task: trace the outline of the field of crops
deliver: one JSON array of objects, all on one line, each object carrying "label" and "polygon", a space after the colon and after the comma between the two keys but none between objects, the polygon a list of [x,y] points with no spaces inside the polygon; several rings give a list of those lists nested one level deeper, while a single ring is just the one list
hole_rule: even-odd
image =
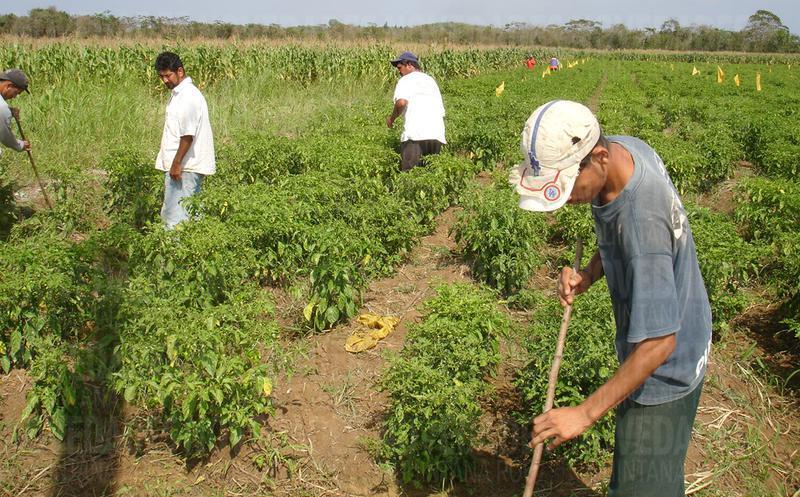
[{"label": "field of crops", "polygon": [[[167,233],[158,222],[164,179],[153,169],[168,95],[151,67],[158,48],[6,44],[0,48],[0,67],[22,67],[32,77],[31,94],[14,101],[56,207],[43,206],[24,155],[7,151],[0,157],[0,392],[10,390],[10,377],[23,372],[27,382],[21,412],[1,418],[9,466],[0,473],[0,490],[25,496],[26,485],[8,475],[40,469],[17,453],[47,439],[67,443],[113,416],[124,427],[117,436],[146,454],[148,441],[161,440],[184,465],[217,460],[221,452],[255,444],[276,446],[243,463],[262,478],[249,495],[296,495],[275,484],[277,467],[291,466],[270,426],[287,413],[279,397],[293,376],[305,374],[297,345],[349,327],[371,297],[371,285],[395,276],[450,212],[453,248],[443,250],[469,268],[470,282],[437,285],[418,306],[422,315],[409,324],[403,349],[375,360],[375,383],[367,387],[383,396],[382,411],[359,449],[404,490],[430,484],[440,489],[476,477],[476,451],[490,435],[482,428],[500,376],[518,401],[508,422],[522,428],[541,409],[561,311],[548,283],[559,268],[570,261],[576,237],[585,239],[589,259],[595,247],[592,216],[586,207],[567,207],[550,216],[522,212],[505,181],[505,168],[520,159],[519,132],[530,111],[554,97],[578,100],[595,109],[606,134],[630,134],[645,139],[661,154],[686,202],[714,317],[715,339],[720,345],[759,342],[746,354],[747,374],[788,405],[796,401],[800,326],[800,92],[800,57],[595,54],[535,50],[537,60],[558,52],[566,69],[550,74],[522,68],[522,49],[433,50],[422,57],[425,69],[437,78],[445,101],[448,146],[425,167],[399,173],[399,131],[385,128],[396,75],[388,60],[396,54],[392,47],[174,46],[209,102],[219,169],[189,206],[197,219]],[[790,495],[800,487],[797,414],[762,432],[750,431],[735,449],[716,443],[719,432],[703,433],[706,461],[695,474],[696,495]],[[577,304],[555,404],[576,404],[615,372],[611,307],[604,285],[597,285]],[[610,415],[579,439],[555,451],[550,460],[595,479],[600,492],[614,437]],[[174,488],[162,495],[229,495],[196,483],[188,490]],[[512,456],[518,471],[529,462],[523,439]],[[761,322],[748,318],[758,309]]]}]

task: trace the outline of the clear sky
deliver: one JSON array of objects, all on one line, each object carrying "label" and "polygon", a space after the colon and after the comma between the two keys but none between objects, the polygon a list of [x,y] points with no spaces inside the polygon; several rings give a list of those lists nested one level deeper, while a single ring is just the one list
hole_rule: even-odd
[{"label": "clear sky", "polygon": [[231,0],[219,1],[197,0],[42,0],[4,0],[0,12],[24,15],[32,8],[52,6],[72,14],[91,14],[106,11],[118,16],[150,15],[172,17],[189,16],[192,20],[211,22],[218,20],[237,24],[256,23],[288,26],[322,24],[333,18],[349,24],[365,25],[372,23],[379,25],[402,26],[448,21],[500,26],[513,22],[525,22],[535,25],[562,24],[571,19],[588,19],[602,22],[604,28],[620,22],[630,28],[659,27],[666,20],[674,17],[683,25],[702,24],[738,31],[744,27],[749,16],[759,9],[768,10],[779,16],[793,34],[800,34],[800,0],[768,0],[757,2],[742,0],[558,0],[554,1],[520,0],[407,0],[403,1],[361,0],[301,0],[297,1],[257,0]]}]

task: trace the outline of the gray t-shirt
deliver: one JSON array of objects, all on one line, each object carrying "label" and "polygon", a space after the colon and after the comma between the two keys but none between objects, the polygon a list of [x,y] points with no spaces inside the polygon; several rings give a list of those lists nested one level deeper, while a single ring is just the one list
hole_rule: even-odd
[{"label": "gray t-shirt", "polygon": [[[0,95],[0,143],[17,151],[23,151],[23,142],[15,137],[11,129],[13,118],[10,108],[6,101]],[[0,147],[0,153],[2,150]]]},{"label": "gray t-shirt", "polygon": [[682,203],[661,159],[651,147],[639,139],[625,136],[610,136],[608,141],[620,144],[632,155],[634,163],[633,175],[620,194],[612,202],[601,206],[592,204],[599,249],[613,305],[616,323],[616,349],[621,363],[632,353],[636,344],[644,340],[676,333],[676,348],[668,359],[629,397],[635,402],[646,405],[655,405],[675,400],[686,395],[699,385],[705,372],[711,345],[711,313],[707,295],[697,261],[695,245]]}]

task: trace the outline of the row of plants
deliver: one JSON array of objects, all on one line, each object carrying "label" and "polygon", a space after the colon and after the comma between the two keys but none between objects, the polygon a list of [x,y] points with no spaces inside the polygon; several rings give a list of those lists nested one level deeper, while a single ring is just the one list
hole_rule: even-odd
[{"label": "row of plants", "polygon": [[505,295],[514,294],[525,287],[534,271],[545,263],[542,251],[548,229],[545,216],[536,215],[518,208],[519,195],[503,181],[496,181],[489,187],[475,186],[464,195],[459,205],[463,208],[451,229],[459,246],[460,254],[470,265],[473,278],[501,291]]},{"label": "row of plants", "polygon": [[[565,346],[554,399],[554,408],[578,405],[588,396],[612,377],[618,366],[613,340],[615,325],[611,302],[605,281],[601,280],[576,299]],[[527,352],[528,361],[519,371],[513,381],[523,400],[522,409],[514,415],[522,426],[529,426],[533,418],[542,413],[547,395],[548,375],[556,348],[563,310],[557,298],[547,293],[535,291],[526,301],[530,316],[528,329],[519,337]],[[580,469],[595,470],[607,462],[613,449],[614,437],[614,420],[611,412],[594,424],[580,437],[558,447],[549,457],[559,458]]]},{"label": "row of plants", "polygon": [[794,180],[781,178],[773,179],[761,177],[753,177],[740,182],[736,189],[734,217],[747,240],[756,245],[763,247],[764,254],[760,261],[762,281],[776,290],[778,296],[785,300],[790,315],[784,323],[796,337],[800,339],[800,267],[797,262],[800,250],[800,185]]},{"label": "row of plants", "polygon": [[[360,306],[361,293],[370,278],[390,273],[421,235],[430,229],[432,219],[451,203],[478,166],[445,153],[430,160],[428,166],[401,175],[397,171],[397,154],[380,147],[347,143],[347,139],[322,138],[339,154],[327,153],[325,163],[320,162],[315,143],[251,137],[219,154],[228,160],[226,169],[208,181],[203,193],[191,199],[190,211],[198,218],[169,233],[147,218],[141,231],[129,234],[127,270],[130,275],[122,304],[118,347],[119,367],[113,387],[132,404],[157,413],[173,439],[188,456],[208,454],[220,434],[227,433],[232,446],[240,441],[244,433],[258,433],[257,417],[269,412],[270,370],[263,357],[279,334],[264,286],[284,289],[303,303],[292,317],[305,329],[322,331],[354,316]],[[115,154],[110,179],[113,215],[128,224],[150,200],[153,191],[136,186],[149,183],[150,169],[134,154],[123,160]]]},{"label": "row of plants", "polygon": [[[700,76],[691,76],[687,66],[640,64],[626,65],[627,71],[601,101],[600,117],[607,131],[636,134],[648,141],[662,156],[678,189],[683,193],[707,192],[738,172],[742,177],[735,191],[733,213],[716,213],[695,209],[690,211],[702,267],[717,324],[722,324],[742,310],[745,302],[741,288],[757,283],[774,289],[789,307],[790,316],[797,316],[796,273],[777,268],[793,267],[792,255],[797,251],[796,207],[797,183],[795,178],[800,160],[800,143],[790,123],[796,118],[800,102],[794,90],[796,76],[790,65],[782,66],[724,65],[726,76],[718,83],[716,66],[703,67]],[[761,75],[762,91],[753,91],[757,73]],[[786,324],[796,333],[796,317],[787,319]],[[747,82],[741,86],[731,83],[734,75]],[[623,95],[635,104],[625,106],[620,99]],[[750,169],[759,175],[751,178]]]},{"label": "row of plants", "polygon": [[[21,43],[6,43],[0,50],[0,64],[4,67],[20,67],[40,83],[61,84],[76,79],[92,79],[106,82],[133,75],[144,83],[154,83],[158,80],[152,63],[160,51],[169,49],[180,54],[184,62],[198,81],[209,82],[233,79],[265,72],[278,75],[280,79],[308,84],[319,81],[343,78],[353,79],[376,78],[386,81],[394,79],[396,71],[388,62],[397,55],[397,49],[385,44],[365,46],[318,46],[291,44],[280,45],[255,43],[216,45],[180,44],[162,47],[137,44],[117,47],[72,45],[59,43],[46,44],[35,47]],[[473,76],[480,73],[510,69],[519,66],[530,51],[520,48],[494,48],[490,49],[431,49],[420,53],[425,71],[436,77],[444,78]],[[533,51],[542,61],[553,52],[538,49]],[[569,52],[579,58],[581,52]]]},{"label": "row of plants", "polygon": [[509,332],[511,325],[506,315],[497,309],[496,295],[491,291],[466,284],[454,284],[437,287],[435,297],[425,302],[422,322],[410,326],[403,351],[389,357],[388,366],[381,379],[381,388],[388,393],[390,400],[378,456],[396,468],[403,483],[420,482],[445,484],[455,479],[463,481],[473,467],[472,449],[478,441],[481,411],[480,399],[489,393],[490,387],[486,380],[487,375],[493,375],[499,359],[499,338]]},{"label": "row of plants", "polygon": [[[76,422],[87,415],[93,392],[82,392],[87,384],[100,385],[146,412],[149,426],[167,431],[188,458],[208,454],[221,434],[234,446],[247,433],[258,433],[254,419],[270,411],[269,388],[273,372],[264,360],[278,336],[269,293],[257,290],[265,286],[283,289],[303,305],[292,311],[302,328],[321,331],[353,316],[360,304],[360,293],[370,278],[390,273],[423,232],[432,228],[435,216],[453,202],[466,183],[487,161],[463,159],[446,153],[430,159],[428,166],[400,175],[397,170],[396,140],[370,124],[385,106],[370,103],[364,112],[345,111],[318,125],[315,134],[294,139],[251,133],[219,146],[220,173],[207,181],[203,193],[193,199],[189,208],[198,218],[173,232],[163,232],[156,219],[164,182],[145,154],[133,147],[113,151],[99,165],[107,174],[104,182],[106,219],[99,218],[82,197],[88,190],[71,186],[66,177],[56,210],[40,213],[13,228],[16,234],[4,245],[9,263],[22,264],[29,272],[8,269],[21,277],[3,303],[3,313],[14,318],[27,311],[29,321],[49,319],[48,326],[18,322],[3,327],[3,341],[9,367],[26,367],[36,376],[27,411],[31,437],[48,424],[58,438],[63,437],[68,418]],[[524,85],[535,92],[514,91],[515,99],[499,100],[489,91],[482,100],[526,112],[541,82],[531,79]],[[46,305],[35,282],[46,281],[46,276],[30,273],[39,266],[56,272]],[[41,346],[20,341],[13,327],[36,329]],[[477,159],[475,142],[457,141],[450,147]],[[453,106],[465,113],[481,105],[466,106],[467,95]],[[42,261],[37,265],[28,260],[37,253],[26,245],[35,246]],[[488,77],[479,84],[489,87],[495,83]],[[502,146],[497,144],[491,153],[501,155]],[[48,261],[60,257],[63,265]]]}]

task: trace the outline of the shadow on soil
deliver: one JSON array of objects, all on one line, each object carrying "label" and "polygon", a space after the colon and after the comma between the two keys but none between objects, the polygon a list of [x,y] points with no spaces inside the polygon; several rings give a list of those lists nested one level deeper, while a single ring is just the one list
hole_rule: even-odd
[{"label": "shadow on soil", "polygon": [[121,414],[118,407],[121,403],[114,397],[105,401],[111,405],[107,415],[95,415],[80,419],[70,420],[59,459],[54,469],[54,486],[49,495],[53,497],[102,497],[115,495],[117,490],[115,482],[119,464],[119,454],[117,444],[122,427]]},{"label": "shadow on soil", "polygon": [[800,392],[800,374],[797,366],[800,362],[800,341],[788,330],[788,326],[782,323],[783,320],[796,316],[796,312],[786,306],[775,306],[759,307],[735,319],[734,323],[747,329],[749,337],[754,340],[764,355],[750,357],[751,365],[757,370],[761,369],[783,381],[783,387],[796,393]]},{"label": "shadow on soil", "polygon": [[[464,483],[443,482],[444,484],[421,487],[410,484],[401,486],[405,497],[520,497],[523,493],[533,451],[528,446],[530,439],[530,428],[519,424],[515,419],[513,413],[521,408],[522,400],[514,386],[498,378],[495,393],[482,401],[484,415],[481,421],[483,428],[483,446],[473,451],[475,465],[474,470]],[[570,467],[558,459],[548,460],[546,453],[537,480],[535,496],[572,497],[601,497],[600,493],[588,487]],[[383,484],[371,490],[374,495],[386,491]],[[499,375],[504,378],[511,374],[508,370]]]},{"label": "shadow on soil", "polygon": [[[403,487],[404,495],[411,497],[441,496],[454,497],[519,497],[523,493],[529,460],[524,467],[506,458],[483,452],[476,454],[476,471],[465,483],[435,487],[419,488],[410,485]],[[602,495],[587,487],[573,471],[565,465],[545,462],[541,467],[536,486],[535,496],[572,497],[599,497]]]},{"label": "shadow on soil", "polygon": [[115,324],[121,300],[120,287],[113,282],[105,282],[104,286],[98,288],[98,293],[103,297],[97,302],[94,316],[98,329],[89,346],[79,352],[75,359],[73,384],[81,385],[79,404],[83,412],[73,412],[69,417],[58,460],[53,467],[52,485],[48,495],[52,497],[110,497],[116,494],[123,426],[122,400],[111,388],[112,376],[116,366],[113,351],[119,339]]}]

